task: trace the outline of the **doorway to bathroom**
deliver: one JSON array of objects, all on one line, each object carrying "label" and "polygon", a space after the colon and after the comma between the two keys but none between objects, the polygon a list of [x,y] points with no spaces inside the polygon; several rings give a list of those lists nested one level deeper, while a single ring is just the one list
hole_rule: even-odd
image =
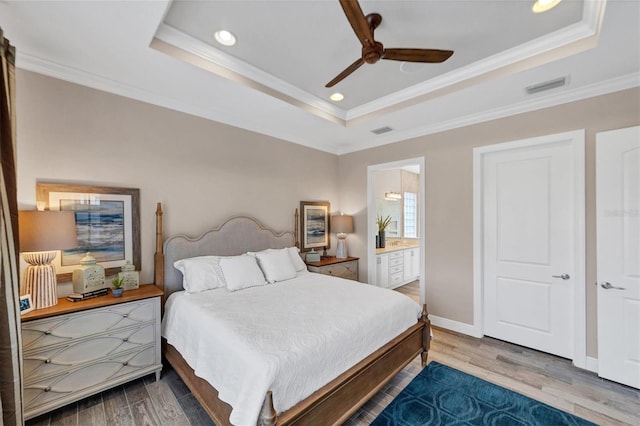
[{"label": "doorway to bathroom", "polygon": [[386,288],[403,290],[402,286],[407,286],[405,293],[415,293],[417,286],[421,304],[425,302],[424,258],[425,238],[425,203],[424,158],[420,157],[369,166],[367,172],[368,176],[367,243],[369,283]]}]

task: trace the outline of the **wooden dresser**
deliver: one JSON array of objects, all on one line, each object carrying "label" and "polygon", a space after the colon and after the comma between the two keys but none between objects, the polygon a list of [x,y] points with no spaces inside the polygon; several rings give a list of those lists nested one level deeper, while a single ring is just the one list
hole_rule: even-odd
[{"label": "wooden dresser", "polygon": [[321,259],[319,262],[306,262],[309,271],[338,277],[358,281],[358,262],[359,258],[355,257],[349,257],[342,259],[340,259],[333,257]]},{"label": "wooden dresser", "polygon": [[30,312],[22,316],[22,338],[24,366],[24,410],[26,420],[112,387],[154,372],[159,380],[161,367],[160,324],[160,305],[163,291],[154,285],[143,285],[138,289],[126,291],[122,297],[116,299],[110,294],[85,301],[71,302],[62,297],[55,306]]}]

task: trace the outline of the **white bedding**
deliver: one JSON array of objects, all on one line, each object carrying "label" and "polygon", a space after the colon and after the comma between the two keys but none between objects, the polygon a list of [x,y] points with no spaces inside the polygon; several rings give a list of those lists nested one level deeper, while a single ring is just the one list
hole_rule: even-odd
[{"label": "white bedding", "polygon": [[273,390],[275,410],[279,413],[288,409],[416,323],[422,309],[414,301],[400,293],[348,280],[312,273],[303,272],[293,279],[277,283],[230,292],[224,288],[193,294],[178,292],[171,295],[167,301],[162,326],[163,337],[178,350],[197,375],[206,380],[219,391],[219,398],[232,406],[231,423],[235,425],[256,425],[261,406],[267,391]]}]

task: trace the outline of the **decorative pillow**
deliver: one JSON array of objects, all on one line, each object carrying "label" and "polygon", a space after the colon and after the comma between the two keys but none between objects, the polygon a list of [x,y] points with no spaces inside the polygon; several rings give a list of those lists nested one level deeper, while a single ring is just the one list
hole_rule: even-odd
[{"label": "decorative pillow", "polygon": [[224,276],[220,267],[219,262],[222,257],[218,256],[202,256],[183,259],[174,262],[174,267],[180,271],[183,275],[183,287],[187,293],[196,293],[226,286],[225,285]]},{"label": "decorative pillow", "polygon": [[296,277],[296,271],[287,249],[273,249],[255,253],[255,257],[258,259],[258,263],[267,281],[272,283],[275,282],[287,280]]},{"label": "decorative pillow", "polygon": [[289,247],[284,250],[287,250],[288,252],[296,272],[306,271],[307,269],[306,265],[302,259],[299,254],[299,249],[296,247]]},{"label": "decorative pillow", "polygon": [[235,291],[251,287],[265,285],[267,283],[263,274],[254,257],[246,255],[221,258],[219,264],[220,264],[228,291]]}]

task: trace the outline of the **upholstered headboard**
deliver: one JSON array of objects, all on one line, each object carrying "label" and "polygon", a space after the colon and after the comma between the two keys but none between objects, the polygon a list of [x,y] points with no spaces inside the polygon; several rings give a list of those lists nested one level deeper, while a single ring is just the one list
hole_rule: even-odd
[{"label": "upholstered headboard", "polygon": [[[242,216],[237,216],[229,219],[217,228],[205,232],[195,239],[185,235],[178,235],[168,238],[163,245],[164,260],[163,269],[165,300],[171,294],[176,291],[182,290],[182,274],[172,265],[176,261],[185,258],[208,255],[228,256],[241,254],[251,251],[258,251],[270,248],[282,248],[294,246],[298,241],[294,232],[284,232],[278,233],[264,227],[254,218]],[[159,263],[156,259],[156,281],[158,281],[158,273]]]}]

